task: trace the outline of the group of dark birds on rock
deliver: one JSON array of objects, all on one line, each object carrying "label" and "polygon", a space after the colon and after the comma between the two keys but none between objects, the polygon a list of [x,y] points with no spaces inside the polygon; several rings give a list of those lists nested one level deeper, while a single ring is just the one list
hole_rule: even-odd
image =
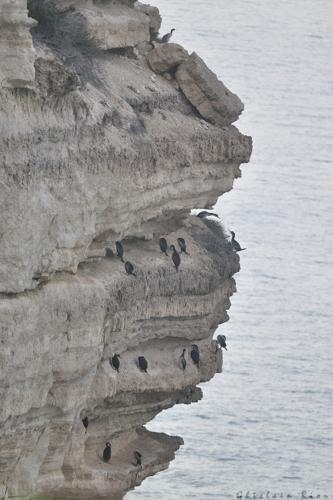
[{"label": "group of dark birds on rock", "polygon": [[168,247],[172,251],[172,255],[171,256],[172,260],[177,272],[178,272],[179,267],[181,262],[181,259],[180,254],[183,253],[184,253],[189,256],[190,255],[187,251],[187,248],[185,239],[180,237],[177,240],[180,249],[180,253],[177,250],[175,246],[173,244],[169,246],[166,239],[162,237],[162,238],[159,239],[159,244],[161,252],[168,256]]},{"label": "group of dark birds on rock", "polygon": [[[160,250],[168,257],[168,248],[172,251],[171,257],[177,273],[181,262],[180,254],[183,253],[189,256],[190,255],[187,251],[187,247],[186,242],[184,238],[179,237],[177,240],[179,247],[180,253],[173,244],[169,246],[165,238],[160,238],[159,241]],[[134,271],[134,265],[129,261],[124,261],[124,249],[123,245],[120,241],[116,241],[116,254],[119,259],[124,263],[125,270],[127,274],[132,276],[137,277],[137,275]],[[109,248],[107,252],[110,252]]]},{"label": "group of dark birds on rock", "polygon": [[[138,368],[142,371],[146,373],[148,373],[148,363],[145,357],[143,356],[139,356],[136,361]],[[120,363],[120,355],[118,354],[114,354],[110,360],[110,364],[113,369],[119,373]]]},{"label": "group of dark birds on rock", "polygon": [[[187,251],[187,247],[185,239],[180,237],[176,239],[180,250],[177,250],[174,244],[169,245],[167,241],[164,237],[160,237],[159,242],[160,251],[168,257],[168,250],[172,251],[171,258],[177,272],[181,263],[181,254],[191,255]],[[136,277],[133,264],[129,261],[124,261],[124,249],[121,241],[116,241],[116,252],[117,256],[124,264],[126,273]],[[200,367],[200,351],[198,345],[192,343],[190,351],[190,357],[195,366],[198,368]],[[148,373],[148,360],[143,356],[138,356],[136,363],[138,368],[143,372]],[[120,354],[114,354],[110,359],[110,364],[113,369],[119,373],[120,367]],[[111,443],[107,441],[103,453],[103,462],[108,463],[111,458]],[[235,252],[246,250],[236,241],[234,232],[230,231],[232,237],[230,244]],[[179,366],[183,371],[186,369],[187,363],[185,356],[187,350],[184,348],[179,359]],[[139,451],[135,450],[133,454],[134,460],[134,465],[142,467],[142,455]],[[226,338],[225,335],[218,335],[216,340],[221,349],[227,350]],[[205,211],[198,212],[197,217],[204,219],[211,216],[219,218],[216,213]],[[160,39],[160,43],[164,43],[168,42],[172,35],[174,28],[172,31]],[[87,416],[81,420],[87,432],[89,421]]]},{"label": "group of dark birds on rock", "polygon": [[[110,461],[112,453],[111,443],[110,442],[106,442],[105,447],[103,451],[103,460],[106,464]],[[137,450],[136,449],[133,453],[134,463],[135,466],[142,466],[142,454]]]},{"label": "group of dark birds on rock", "polygon": [[[247,249],[245,248],[241,248],[241,246],[237,240],[235,238],[235,233],[234,231],[230,231],[232,237],[230,243],[232,247],[235,252],[239,252],[245,250]],[[197,215],[198,218],[204,219],[207,217],[213,216],[214,217],[219,219],[219,218],[218,214],[211,212],[206,211],[204,210],[205,211],[200,211]]]},{"label": "group of dark birds on rock", "polygon": [[[169,247],[167,240],[162,236],[159,240],[159,245],[161,252],[168,256],[168,250],[172,251],[171,258],[177,272],[178,272],[181,262],[181,254],[183,253],[189,256],[190,255],[187,251],[187,247],[185,239],[181,237],[177,237],[177,241],[180,251],[176,249],[175,245],[171,244]],[[124,249],[123,245],[120,241],[116,241],[115,245],[116,247],[116,255],[121,261],[124,265],[126,273],[135,277],[138,275],[134,272],[134,265],[129,261],[124,261]],[[235,252],[239,252],[244,250],[247,248],[242,248],[241,246],[235,238],[235,234],[234,231],[230,231],[232,237],[231,238],[230,244]],[[218,214],[204,210],[198,213],[197,217],[204,219],[211,216],[215,217],[219,219]],[[107,249],[107,254],[112,251],[109,249]]]},{"label": "group of dark birds on rock", "polygon": [[[200,353],[199,348],[197,344],[191,344],[190,356],[193,362],[199,369],[200,365]],[[110,461],[112,453],[111,444],[110,442],[106,442],[105,447],[103,451],[103,460],[106,464]],[[120,364],[120,354],[114,354],[110,359],[110,364],[114,370],[116,370],[119,374]],[[137,365],[141,371],[147,373],[148,367],[148,362],[144,356],[139,356],[137,359]],[[133,454],[134,462],[134,466],[142,466],[142,455],[139,451],[135,450]],[[185,368],[186,370],[187,362],[185,358],[186,350],[184,347],[180,356],[180,367],[184,372]],[[227,349],[226,339],[225,335],[217,335],[217,341],[221,348]],[[87,415],[82,419],[82,423],[87,432],[89,424],[89,419]]]},{"label": "group of dark birds on rock", "polygon": [[[106,442],[105,447],[103,451],[103,460],[106,464],[110,461],[112,453],[111,443],[110,442]],[[133,454],[134,460],[134,465],[139,466],[143,465],[142,464],[142,455],[139,451],[135,450]],[[87,429],[89,425],[89,420],[87,416],[85,416],[82,420],[83,425],[85,428],[87,433]]]},{"label": "group of dark birds on rock", "polygon": [[[105,447],[103,451],[103,460],[106,464],[110,461],[112,453],[111,443],[110,442],[106,442]],[[142,466],[142,454],[137,450],[136,449],[133,453],[134,463],[135,466]]]},{"label": "group of dark birds on rock", "polygon": [[[200,366],[200,353],[199,348],[197,344],[191,344],[190,356],[194,364],[198,367]],[[136,364],[141,371],[148,373],[148,363],[147,359],[143,356],[139,356],[136,360]],[[110,364],[113,369],[119,373],[120,365],[120,354],[114,354],[110,359]],[[221,348],[227,350],[226,337],[223,335],[217,335],[217,341]],[[187,365],[186,358],[185,360],[186,349],[184,348],[180,357],[180,366],[182,370],[185,370]]]},{"label": "group of dark birds on rock", "polygon": [[[107,441],[104,449],[103,452],[103,460],[106,464],[110,461],[112,453],[111,443]],[[135,466],[140,466],[141,468],[142,462],[142,454],[137,450],[136,449],[133,453],[134,463]]]}]

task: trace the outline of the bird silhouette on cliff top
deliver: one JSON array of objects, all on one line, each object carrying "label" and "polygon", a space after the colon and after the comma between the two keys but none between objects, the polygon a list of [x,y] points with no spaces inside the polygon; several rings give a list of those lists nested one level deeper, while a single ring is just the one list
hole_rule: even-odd
[{"label": "bird silhouette on cliff top", "polygon": [[170,32],[164,35],[161,40],[162,43],[168,43],[172,36],[174,31],[175,31],[175,28],[172,28]]},{"label": "bird silhouette on cliff top", "polygon": [[159,43],[168,43],[170,40],[175,30],[173,27],[169,33],[167,33],[161,37],[160,37],[158,32],[155,32],[153,36],[153,41],[155,41]]}]

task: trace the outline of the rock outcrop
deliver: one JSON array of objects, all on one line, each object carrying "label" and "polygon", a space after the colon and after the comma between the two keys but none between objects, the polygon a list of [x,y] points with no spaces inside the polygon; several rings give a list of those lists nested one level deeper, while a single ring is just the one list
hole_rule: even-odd
[{"label": "rock outcrop", "polygon": [[176,69],[183,62],[189,58],[189,54],[183,47],[178,44],[172,43],[165,44],[158,44],[154,49],[150,51],[147,57],[149,64],[153,71],[160,74],[172,71]]},{"label": "rock outcrop", "polygon": [[181,89],[189,100],[204,118],[214,124],[221,126],[225,126],[237,120],[244,108],[243,104],[239,98],[229,90],[225,86],[207,66],[201,58],[195,53],[194,53],[177,68],[176,79]]},{"label": "rock outcrop", "polygon": [[[222,354],[212,339],[216,326],[228,319],[227,311],[236,285],[232,276],[239,270],[239,258],[231,248],[220,225],[189,214],[193,207],[211,207],[220,195],[232,189],[234,179],[240,176],[240,164],[249,160],[252,142],[231,125],[237,109],[236,97],[231,112],[227,92],[218,95],[221,102],[205,113],[199,102],[178,88],[176,80],[196,57],[178,49],[186,57],[171,65],[173,44],[153,47],[151,40],[160,22],[156,9],[129,1],[99,2],[64,0],[58,2],[29,0],[29,8],[40,24],[32,30],[33,47],[23,2],[9,3],[20,7],[22,16],[14,17],[12,29],[0,19],[1,35],[7,31],[8,46],[0,45],[0,72],[7,71],[0,93],[0,396],[0,497],[49,496],[87,498],[105,496],[118,499],[148,476],[167,467],[182,439],[148,432],[143,426],[162,410],[181,403],[188,404],[201,398],[201,390],[195,386],[222,370]],[[160,252],[157,239],[162,235],[175,244],[178,236],[186,239],[190,256],[181,255],[181,271],[177,273],[170,259]],[[26,71],[13,34],[23,28],[31,49],[23,62],[35,65],[28,78],[12,77]],[[116,240],[122,240],[126,258],[133,263],[137,277],[127,275],[113,248]],[[200,347],[201,363],[197,369],[189,355],[193,341]],[[112,460],[105,465],[100,456],[106,441],[112,442]],[[209,101],[211,95],[202,82],[208,77],[204,67],[196,82]],[[14,64],[10,73],[2,61],[7,50],[12,51]],[[116,352],[122,357],[119,373],[111,368],[110,359]],[[143,354],[148,361],[148,374],[139,371],[136,360]],[[135,448],[143,454],[141,469],[132,461]],[[77,44],[80,22],[86,28],[85,43]],[[186,348],[187,370],[180,369],[179,356]],[[86,433],[81,421],[86,415],[90,422]],[[160,71],[163,64],[167,75],[154,74]]]},{"label": "rock outcrop", "polygon": [[102,50],[107,50],[125,47],[132,47],[144,41],[149,41],[150,37],[150,17],[138,9],[134,9],[125,5],[116,3],[96,4],[92,2],[82,2],[82,4],[76,5],[74,11],[66,16],[66,23],[75,28],[74,34],[77,41],[85,43],[89,42]]},{"label": "rock outcrop", "polygon": [[37,23],[28,17],[27,6],[26,0],[1,0],[0,7],[0,88],[28,88],[32,86],[35,78],[34,64],[35,58],[35,53],[30,32],[30,28]]}]

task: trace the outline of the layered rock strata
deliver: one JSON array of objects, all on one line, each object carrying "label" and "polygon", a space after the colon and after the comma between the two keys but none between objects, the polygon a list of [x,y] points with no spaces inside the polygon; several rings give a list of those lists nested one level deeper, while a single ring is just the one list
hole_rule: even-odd
[{"label": "layered rock strata", "polygon": [[35,58],[35,53],[30,32],[30,28],[37,23],[28,17],[27,6],[26,0],[1,0],[0,9],[0,88],[28,88],[32,86],[35,78],[34,64]]},{"label": "layered rock strata", "polygon": [[[190,215],[192,207],[211,207],[219,195],[232,189],[234,179],[240,176],[240,164],[249,160],[252,142],[231,125],[235,115],[225,113],[221,101],[228,99],[222,91],[216,98],[221,103],[213,109],[223,118],[224,127],[214,125],[195,101],[182,93],[175,77],[192,56],[177,48],[174,53],[186,55],[175,62],[171,47],[162,47],[150,42],[160,23],[157,9],[130,2],[30,1],[30,10],[40,22],[33,32],[34,45],[25,62],[36,56],[33,72],[27,79],[5,77],[12,83],[0,89],[0,392],[0,498],[34,495],[85,498],[108,496],[117,499],[148,476],[166,467],[182,440],[147,432],[143,426],[162,410],[179,403],[189,404],[202,396],[196,385],[222,370],[222,355],[212,338],[217,325],[228,319],[227,311],[235,285],[232,275],[239,270],[239,258],[231,249],[220,226]],[[175,244],[178,236],[186,239],[190,256],[182,255],[178,274],[169,258],[159,251],[158,239],[162,235]],[[137,277],[128,276],[114,251],[115,240],[123,240],[126,258],[133,263]],[[199,369],[192,363],[189,354],[193,341],[200,347],[201,361]],[[100,455],[107,440],[112,442],[112,459],[105,465]],[[136,358],[143,354],[149,362],[148,374],[139,371]],[[112,354],[120,353],[121,367],[118,374],[109,364]],[[143,454],[142,468],[135,466],[132,455],[136,448]],[[187,370],[180,369],[179,356],[186,348]],[[155,64],[161,66],[168,67],[158,76],[152,69]],[[85,36],[78,41],[78,26],[86,26]],[[90,419],[86,433],[81,420],[86,416]],[[22,28],[22,18],[14,18],[16,29]],[[104,25],[103,43],[96,37]],[[208,78],[203,69],[199,86]],[[14,42],[10,43],[10,51],[18,52]],[[138,25],[131,30],[134,16]],[[159,63],[157,51],[164,54]]]}]

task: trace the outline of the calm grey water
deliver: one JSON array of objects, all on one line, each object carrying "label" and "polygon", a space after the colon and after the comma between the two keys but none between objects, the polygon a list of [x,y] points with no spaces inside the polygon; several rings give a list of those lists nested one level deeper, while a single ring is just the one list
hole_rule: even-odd
[{"label": "calm grey water", "polygon": [[233,191],[219,200],[217,207],[228,228],[234,229],[239,241],[249,249],[241,254],[242,271],[237,277],[238,294],[233,297],[229,323],[219,328],[227,337],[230,349],[225,357],[224,374],[203,386],[204,400],[190,407],[179,406],[160,415],[148,426],[153,430],[182,435],[185,443],[169,470],[145,481],[141,487],[127,495],[126,500],[231,499],[240,491],[293,494],[296,499],[303,490],[333,498],[332,372],[333,344],[332,298],[333,266],[332,256],[333,120],[333,0],[154,0],[164,18],[163,31],[176,27],[174,40],[199,53],[224,82],[243,99],[246,107],[243,116],[236,125],[254,138],[254,150],[251,163],[243,167],[243,178],[237,181]]}]

